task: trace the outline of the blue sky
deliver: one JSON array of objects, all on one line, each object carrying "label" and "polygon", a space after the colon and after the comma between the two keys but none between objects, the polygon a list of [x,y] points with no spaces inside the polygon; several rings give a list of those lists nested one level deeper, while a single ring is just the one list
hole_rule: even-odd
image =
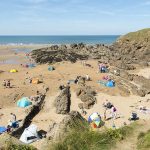
[{"label": "blue sky", "polygon": [[0,35],[92,35],[101,35],[120,34],[124,34],[128,32],[150,27],[150,0],[0,0]]}]

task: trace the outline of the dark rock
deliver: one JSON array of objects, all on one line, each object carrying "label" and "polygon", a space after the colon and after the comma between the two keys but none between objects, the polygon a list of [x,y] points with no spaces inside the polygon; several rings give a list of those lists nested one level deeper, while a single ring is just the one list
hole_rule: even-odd
[{"label": "dark rock", "polygon": [[60,93],[60,94],[55,100],[56,113],[59,114],[65,114],[69,113],[70,109],[71,95],[70,90],[70,86],[69,88],[68,86],[64,88]]}]

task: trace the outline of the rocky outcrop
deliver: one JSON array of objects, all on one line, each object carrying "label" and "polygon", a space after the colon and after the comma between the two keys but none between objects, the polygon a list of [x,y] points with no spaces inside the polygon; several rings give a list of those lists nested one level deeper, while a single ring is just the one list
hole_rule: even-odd
[{"label": "rocky outcrop", "polygon": [[59,114],[65,114],[69,113],[70,109],[71,98],[70,87],[68,86],[66,87],[64,87],[64,90],[63,88],[59,95],[55,100],[56,113]]},{"label": "rocky outcrop", "polygon": [[[120,59],[123,62],[127,64],[136,63],[142,65],[143,61],[146,62],[150,62],[150,29],[143,29],[145,30],[136,31],[138,32],[133,32],[121,37],[110,47],[113,53],[113,57],[115,60],[116,55],[121,56]],[[144,64],[145,66],[145,63]],[[147,63],[146,64],[147,66]]]},{"label": "rocky outcrop", "polygon": [[73,111],[71,112],[66,116],[64,118],[60,123],[56,123],[52,121],[50,125],[49,126],[49,130],[47,134],[47,139],[49,140],[58,141],[64,139],[64,138],[70,130],[74,128],[79,128],[80,130],[83,126],[85,129],[85,125],[87,122],[81,115],[80,113],[76,111]]},{"label": "rocky outcrop", "polygon": [[74,63],[78,60],[86,60],[90,58],[97,59],[101,59],[101,58],[106,60],[108,59],[104,56],[109,56],[109,48],[103,45],[96,46],[86,46],[85,44],[81,43],[77,44],[71,44],[71,45],[67,47],[66,45],[59,45],[61,46],[52,45],[51,47],[34,50],[33,50],[31,54],[32,58],[36,61],[36,63],[44,64],[45,63],[54,63],[64,61],[69,61],[73,63]]},{"label": "rocky outcrop", "polygon": [[85,86],[81,86],[77,89],[76,94],[81,100],[83,103],[81,103],[78,105],[80,109],[85,108],[86,109],[90,109],[96,102],[96,96],[95,98],[96,93],[90,86],[84,85]]},{"label": "rocky outcrop", "polygon": [[45,95],[41,95],[38,97],[38,101],[34,102],[33,105],[30,106],[26,108],[26,111],[25,109],[26,114],[25,118],[19,123],[19,128],[18,128],[10,134],[18,138],[20,137],[26,127],[27,128],[29,126],[32,120],[40,111],[43,107],[43,103],[45,98]]}]

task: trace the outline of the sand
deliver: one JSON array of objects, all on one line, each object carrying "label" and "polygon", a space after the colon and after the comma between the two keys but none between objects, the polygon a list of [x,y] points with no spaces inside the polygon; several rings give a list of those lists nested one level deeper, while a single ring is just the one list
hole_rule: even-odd
[{"label": "sand", "polygon": [[[145,100],[150,99],[150,95],[146,95],[146,97],[140,98],[142,97],[131,95],[132,96],[126,95],[116,86],[115,88],[108,88],[101,85],[96,82],[102,78],[103,74],[97,73],[97,60],[90,60],[86,62],[91,64],[93,68],[86,67],[82,65],[80,61],[73,64],[69,62],[63,62],[55,64],[54,67],[57,69],[53,71],[48,71],[48,64],[43,65],[39,65],[34,68],[24,68],[20,66],[20,63],[25,63],[29,61],[25,57],[25,53],[21,52],[16,55],[11,49],[15,46],[0,46],[0,62],[3,59],[4,63],[0,63],[0,71],[1,70],[5,71],[0,74],[0,98],[1,96],[0,105],[0,125],[6,126],[8,121],[10,118],[9,116],[11,112],[15,113],[19,120],[24,118],[25,114],[25,110],[17,107],[16,103],[21,97],[26,96],[30,96],[35,95],[37,90],[41,90],[43,85],[49,86],[49,90],[46,96],[44,108],[33,118],[32,123],[37,124],[38,128],[47,131],[49,124],[51,120],[58,122],[62,120],[65,115],[59,115],[55,113],[54,100],[59,93],[59,89],[58,88],[60,84],[66,84],[68,80],[73,80],[79,75],[84,76],[88,73],[92,80],[86,83],[93,87],[97,92],[97,104],[94,105],[94,107],[87,111],[87,115],[83,117],[87,119],[89,115],[95,112],[101,113],[102,118],[104,113],[104,109],[102,105],[105,100],[107,99],[114,104],[117,109],[118,116],[121,116],[114,121],[117,128],[123,126],[124,122],[129,123],[128,119],[132,111],[136,111],[140,119],[144,119],[148,120],[150,114],[144,114],[135,109],[135,106],[147,106],[147,108],[150,108],[150,101]],[[81,101],[77,98],[75,93],[77,86],[71,83],[71,110],[76,110],[80,112],[78,105]],[[37,77],[44,82],[40,84],[28,84],[25,79],[29,77]],[[150,68],[146,68],[141,70],[138,67],[137,74],[141,75],[145,77],[150,77]],[[4,79],[11,79],[11,83],[14,87],[9,89],[5,89],[1,84]],[[5,63],[6,60],[11,60],[9,59],[14,59],[18,61],[17,63],[13,64],[9,63]],[[112,128],[112,120],[105,122],[106,127]],[[11,69],[16,69],[19,71],[16,73],[10,73],[9,70]],[[39,148],[41,144],[41,141],[32,144]],[[38,48],[33,46],[32,46],[31,49]],[[107,116],[109,117],[109,112],[107,112]],[[25,48],[29,48],[27,45]],[[16,96],[16,99],[13,98]]]}]

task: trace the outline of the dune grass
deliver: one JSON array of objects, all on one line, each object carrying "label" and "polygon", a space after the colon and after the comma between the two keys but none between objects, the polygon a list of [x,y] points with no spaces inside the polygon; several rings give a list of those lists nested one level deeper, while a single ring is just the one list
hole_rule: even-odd
[{"label": "dune grass", "polygon": [[141,132],[138,137],[137,149],[142,150],[149,150],[150,148],[150,130],[149,130],[145,133]]},{"label": "dune grass", "polygon": [[112,130],[114,129],[106,129],[103,131],[92,131],[89,129],[84,129],[86,130],[81,129],[77,130],[76,129],[71,131],[63,140],[56,143],[51,144],[48,149],[49,150],[110,150],[111,147],[114,147],[116,142],[119,141],[123,140],[126,136],[132,133],[135,127],[135,124],[131,124],[133,125],[123,127],[123,128]]},{"label": "dune grass", "polygon": [[6,143],[5,146],[0,148],[0,150],[38,150],[32,146],[28,145],[23,145],[14,143],[10,141]]}]

